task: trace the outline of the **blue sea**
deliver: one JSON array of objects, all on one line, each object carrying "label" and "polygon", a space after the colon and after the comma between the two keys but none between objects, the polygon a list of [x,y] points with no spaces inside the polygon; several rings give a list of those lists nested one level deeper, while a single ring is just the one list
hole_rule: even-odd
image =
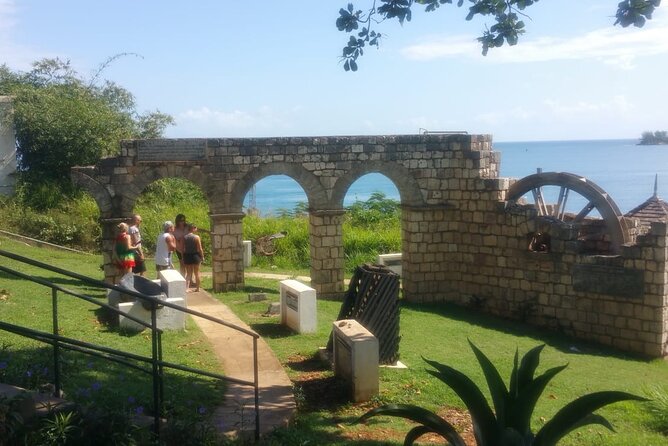
[{"label": "blue sea", "polygon": [[[638,146],[635,139],[621,140],[551,141],[531,142],[499,142],[493,144],[494,150],[501,153],[500,177],[522,178],[535,173],[540,168],[544,172],[567,172],[583,176],[592,181],[607,192],[624,214],[653,195],[655,174],[658,175],[658,196],[664,198],[668,197],[668,146]],[[300,202],[306,202],[306,196],[298,183],[286,176],[268,176],[256,184],[256,206],[263,215],[274,214],[281,210],[291,210]],[[398,190],[388,178],[378,173],[372,173],[362,177],[352,184],[343,203],[348,206],[355,201],[368,199],[373,192],[381,192],[390,198],[399,199]],[[568,203],[579,210],[582,206],[576,198]],[[248,195],[244,205],[249,203]]]}]

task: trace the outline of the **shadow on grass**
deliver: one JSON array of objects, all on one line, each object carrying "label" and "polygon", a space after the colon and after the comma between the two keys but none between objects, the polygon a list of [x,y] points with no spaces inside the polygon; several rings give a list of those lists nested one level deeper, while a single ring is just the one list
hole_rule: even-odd
[{"label": "shadow on grass", "polygon": [[118,319],[120,316],[107,308],[99,307],[91,311],[96,317],[101,326],[100,332],[107,333],[115,333],[123,337],[128,337],[128,338],[145,335],[150,332],[148,328],[142,331],[130,330],[119,327]]},{"label": "shadow on grass", "polygon": [[[149,415],[155,413],[153,401],[153,382],[149,364],[134,361],[134,365],[142,367],[145,371],[138,370],[106,359],[68,350],[60,349],[60,380],[65,399],[80,404],[95,404],[110,410]],[[45,393],[51,393],[55,390],[53,352],[53,348],[42,346],[14,348],[9,344],[2,344],[0,348],[0,382],[31,390],[39,390]],[[202,407],[215,407],[222,401],[226,384],[222,381],[202,378],[194,374],[187,374],[166,369],[164,376],[164,409],[173,414],[180,414],[196,416]]]},{"label": "shadow on grass", "polygon": [[650,362],[651,359],[614,349],[610,347],[576,338],[563,330],[551,331],[530,325],[524,322],[481,313],[481,310],[461,306],[450,303],[414,303],[401,301],[401,308],[419,313],[427,313],[441,316],[445,318],[458,321],[515,336],[534,339],[538,343],[543,343],[563,353],[570,354],[586,354],[594,356],[609,357],[620,359],[629,359]]},{"label": "shadow on grass", "polygon": [[293,331],[289,327],[275,322],[260,322],[250,323],[249,326],[262,337],[273,339],[294,336],[298,336],[299,334]]},{"label": "shadow on grass", "polygon": [[[77,279],[61,277],[57,276],[40,278],[43,279],[56,285],[58,285],[71,291],[89,295],[89,296],[97,298],[106,298],[106,291],[99,287],[83,285],[81,281]],[[0,280],[13,280],[28,283],[25,279],[3,271],[0,271]]]},{"label": "shadow on grass", "polygon": [[243,292],[250,293],[266,293],[270,295],[278,296],[278,292],[277,292],[276,288],[267,287],[259,286],[247,285],[243,287]]}]

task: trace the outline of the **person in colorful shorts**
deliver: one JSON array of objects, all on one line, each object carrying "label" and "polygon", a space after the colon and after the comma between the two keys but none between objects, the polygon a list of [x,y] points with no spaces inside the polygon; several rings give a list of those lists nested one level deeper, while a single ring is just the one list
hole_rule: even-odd
[{"label": "person in colorful shorts", "polygon": [[127,274],[132,272],[132,270],[135,265],[135,251],[138,247],[136,245],[132,245],[130,236],[128,233],[128,225],[125,223],[120,223],[117,227],[117,231],[118,233],[115,240],[114,251],[115,264],[117,268],[119,277],[121,278]]}]

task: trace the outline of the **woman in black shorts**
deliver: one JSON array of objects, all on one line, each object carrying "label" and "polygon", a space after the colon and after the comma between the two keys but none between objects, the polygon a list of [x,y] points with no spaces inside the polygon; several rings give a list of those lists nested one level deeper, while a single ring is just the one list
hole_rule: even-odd
[{"label": "woman in black shorts", "polygon": [[187,229],[188,233],[185,235],[183,244],[184,248],[182,261],[185,266],[186,272],[186,286],[188,290],[191,287],[194,279],[195,288],[194,291],[199,291],[200,287],[200,265],[204,257],[200,236],[196,234],[197,230],[197,226],[194,224],[188,224]]}]

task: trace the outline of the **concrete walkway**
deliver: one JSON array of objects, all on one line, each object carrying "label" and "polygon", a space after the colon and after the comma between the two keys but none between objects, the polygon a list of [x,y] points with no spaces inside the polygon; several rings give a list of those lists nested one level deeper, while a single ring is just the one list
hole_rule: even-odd
[{"label": "concrete walkway", "polygon": [[[268,433],[277,427],[286,426],[292,418],[296,410],[292,384],[279,361],[263,339],[258,338],[258,352],[260,421],[261,434]],[[225,376],[253,382],[253,346],[252,337],[243,333],[201,318],[193,317],[194,321],[210,341],[214,352],[222,364]],[[253,436],[255,427],[254,392],[253,387],[228,383],[224,405],[215,411],[214,420],[220,431],[230,435]],[[250,330],[229,308],[204,291],[188,293],[188,307],[194,310]]]}]

